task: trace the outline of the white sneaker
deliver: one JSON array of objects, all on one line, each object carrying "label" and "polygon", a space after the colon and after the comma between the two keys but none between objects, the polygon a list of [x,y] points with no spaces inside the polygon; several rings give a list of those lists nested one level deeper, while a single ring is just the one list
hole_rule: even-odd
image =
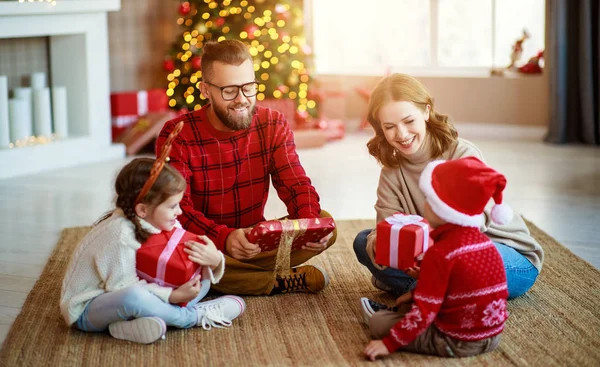
[{"label": "white sneaker", "polygon": [[398,312],[398,306],[391,307],[381,303],[372,300],[362,296],[360,300],[361,304],[363,313],[363,318],[366,324],[370,325],[370,319],[376,312],[384,310],[388,310]]},{"label": "white sneaker", "polygon": [[167,328],[166,324],[161,318],[155,317],[142,317],[136,319],[111,323],[108,328],[111,336],[117,339],[126,340],[145,344],[149,344],[159,339],[164,339]]},{"label": "white sneaker", "polygon": [[213,327],[222,328],[231,326],[232,320],[238,317],[245,311],[246,305],[242,298],[230,295],[226,295],[213,300],[199,303],[193,307],[197,310],[198,320],[196,325],[201,326],[206,330],[209,330]]}]

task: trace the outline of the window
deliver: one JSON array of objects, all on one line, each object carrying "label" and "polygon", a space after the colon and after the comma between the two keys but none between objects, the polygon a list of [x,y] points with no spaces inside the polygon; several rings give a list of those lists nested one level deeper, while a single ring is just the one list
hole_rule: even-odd
[{"label": "window", "polygon": [[524,27],[531,37],[523,43],[522,63],[544,49],[545,25],[545,0],[373,0],[366,2],[362,0],[311,0],[313,46],[317,74],[381,74],[394,71],[413,72],[417,71],[432,72],[488,71],[490,67],[504,67],[508,65],[513,44],[522,34]]}]

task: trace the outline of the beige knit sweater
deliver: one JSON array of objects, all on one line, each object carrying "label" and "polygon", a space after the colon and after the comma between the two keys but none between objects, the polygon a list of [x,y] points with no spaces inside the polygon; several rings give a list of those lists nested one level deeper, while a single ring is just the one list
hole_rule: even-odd
[{"label": "beige knit sweater", "polygon": [[[377,216],[377,223],[396,212],[411,214],[422,215],[424,208],[425,198],[419,187],[419,178],[427,163],[435,159],[451,160],[467,156],[474,156],[483,160],[481,151],[472,143],[463,139],[458,139],[458,143],[453,148],[446,152],[440,157],[431,157],[427,139],[416,153],[404,161],[399,169],[382,168],[377,193],[378,199],[375,205]],[[492,241],[502,243],[515,249],[530,261],[537,269],[541,271],[544,255],[542,247],[532,238],[528,229],[521,216],[515,214],[512,221],[504,225],[499,225],[491,221],[490,213],[494,201],[490,201],[486,207],[485,214],[486,219],[484,225],[480,228]],[[376,240],[376,230],[374,229],[367,238],[367,250],[374,264],[374,247]]]},{"label": "beige knit sweater", "polygon": [[[60,306],[63,317],[68,325],[75,323],[91,300],[104,293],[120,290],[133,285],[140,285],[145,287],[164,301],[168,302],[172,289],[154,284],[150,284],[138,278],[136,271],[136,252],[142,245],[135,239],[134,224],[124,216],[122,210],[116,209],[112,216],[95,226],[91,230],[78,245],[71,258],[62,286]],[[221,253],[222,260],[221,265],[215,269],[214,274],[210,267],[204,267],[202,275],[203,279],[211,279],[211,283],[217,283],[223,275],[225,262]],[[160,233],[160,229],[154,227],[147,222],[141,219],[142,227],[151,233]]]}]

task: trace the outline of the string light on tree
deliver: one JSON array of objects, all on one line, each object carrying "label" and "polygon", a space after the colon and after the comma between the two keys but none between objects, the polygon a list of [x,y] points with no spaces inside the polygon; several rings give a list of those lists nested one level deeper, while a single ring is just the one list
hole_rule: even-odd
[{"label": "string light on tree", "polygon": [[304,39],[302,0],[225,0],[221,1],[205,0],[187,0],[179,4],[179,16],[176,22],[183,28],[180,35],[163,63],[167,76],[167,94],[170,98],[169,105],[177,109],[197,109],[208,102],[199,89],[201,78],[201,54],[204,43],[211,40],[238,39],[248,44],[250,52],[254,59],[254,69],[260,82],[257,100],[268,98],[283,99],[293,99],[297,104],[298,112],[316,116],[317,103],[309,98],[309,91],[312,81],[309,74],[312,67],[312,52]]}]

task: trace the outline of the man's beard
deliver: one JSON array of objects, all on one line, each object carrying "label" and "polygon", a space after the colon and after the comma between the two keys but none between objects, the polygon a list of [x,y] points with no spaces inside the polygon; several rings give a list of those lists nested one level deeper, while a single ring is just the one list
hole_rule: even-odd
[{"label": "man's beard", "polygon": [[250,102],[247,104],[236,104],[231,106],[231,108],[251,106],[251,108],[247,111],[249,112],[245,117],[239,116],[233,116],[229,109],[230,105],[223,108],[215,104],[211,104],[216,115],[223,124],[228,128],[235,131],[246,129],[251,125],[252,119],[255,111],[256,105],[252,105]]}]

